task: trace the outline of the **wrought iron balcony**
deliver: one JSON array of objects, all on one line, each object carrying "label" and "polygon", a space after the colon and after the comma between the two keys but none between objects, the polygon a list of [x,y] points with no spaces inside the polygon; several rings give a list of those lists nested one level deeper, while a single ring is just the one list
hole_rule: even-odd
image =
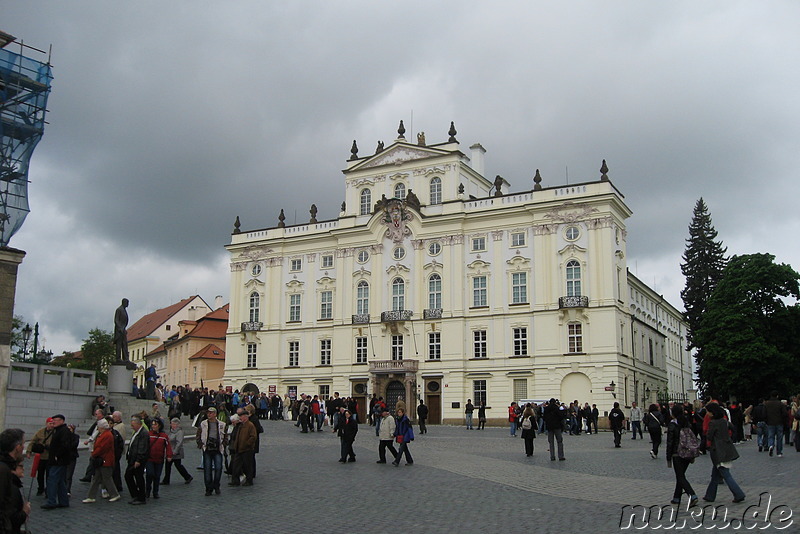
[{"label": "wrought iron balcony", "polygon": [[352,324],[368,324],[370,321],[370,315],[368,314],[353,314],[352,317]]},{"label": "wrought iron balcony", "polygon": [[263,322],[242,322],[241,325],[241,331],[260,331],[263,326]]},{"label": "wrought iron balcony", "polygon": [[559,298],[559,308],[581,308],[588,307],[589,303],[588,296],[565,296]]},{"label": "wrought iron balcony", "polygon": [[381,322],[390,322],[403,321],[410,320],[413,315],[413,311],[409,310],[398,310],[394,311],[386,311],[381,313]]},{"label": "wrought iron balcony", "polygon": [[441,319],[443,310],[440,308],[435,309],[425,309],[423,312],[423,319]]},{"label": "wrought iron balcony", "polygon": [[370,372],[375,373],[416,373],[418,369],[418,360],[380,360],[378,361],[372,361],[369,363],[370,367]]}]

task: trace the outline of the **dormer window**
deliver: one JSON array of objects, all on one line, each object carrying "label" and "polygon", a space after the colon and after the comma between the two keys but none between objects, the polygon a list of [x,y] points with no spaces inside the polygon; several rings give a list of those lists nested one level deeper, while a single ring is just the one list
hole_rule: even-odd
[{"label": "dormer window", "polygon": [[406,189],[405,184],[401,183],[399,183],[395,185],[394,190],[394,198],[401,199],[405,199],[406,195]]}]

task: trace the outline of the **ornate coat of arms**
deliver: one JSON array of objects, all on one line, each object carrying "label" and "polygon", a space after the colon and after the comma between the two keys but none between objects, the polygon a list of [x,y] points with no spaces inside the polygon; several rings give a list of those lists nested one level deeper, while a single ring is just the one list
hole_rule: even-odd
[{"label": "ornate coat of arms", "polygon": [[410,229],[406,226],[406,222],[412,219],[412,216],[405,205],[405,201],[398,199],[387,199],[383,206],[384,214],[383,221],[388,227],[386,233],[386,237],[390,238],[393,242],[398,243],[411,233]]}]

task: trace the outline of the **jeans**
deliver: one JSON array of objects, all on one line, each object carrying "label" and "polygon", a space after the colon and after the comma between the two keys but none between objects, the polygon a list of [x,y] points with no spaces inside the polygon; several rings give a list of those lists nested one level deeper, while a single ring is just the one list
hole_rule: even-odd
[{"label": "jeans", "polygon": [[758,446],[764,449],[768,448],[767,429],[766,421],[761,421],[757,423],[757,442]]},{"label": "jeans", "polygon": [[510,424],[510,435],[513,437],[517,436],[516,435],[516,431],[517,425],[516,421],[511,421]]},{"label": "jeans", "polygon": [[550,452],[550,456],[551,460],[555,460],[555,455],[554,438],[557,443],[558,449],[558,459],[564,459],[564,451],[562,434],[562,430],[559,428],[552,430],[548,430],[548,441]]},{"label": "jeans", "polygon": [[767,425],[768,435],[768,443],[770,448],[774,446],[776,454],[782,454],[783,446],[783,439],[784,429],[782,425]]},{"label": "jeans", "polygon": [[641,421],[639,420],[637,421],[631,421],[631,425],[632,433],[633,434],[632,439],[635,440],[637,431],[638,431],[641,440],[642,438],[643,440],[643,436],[641,428]]},{"label": "jeans", "polygon": [[325,414],[323,413],[319,413],[321,414],[317,414],[317,431],[321,431],[324,421]]},{"label": "jeans", "polygon": [[152,489],[152,495],[157,496],[159,495],[159,487],[163,466],[163,462],[154,462],[148,461],[145,466],[146,480],[146,495],[149,496]]},{"label": "jeans", "polygon": [[471,413],[467,413],[465,414],[466,424],[466,428],[469,429],[473,429],[473,423],[472,425],[473,418],[473,414]]},{"label": "jeans", "polygon": [[204,480],[206,491],[219,490],[223,467],[223,458],[222,453],[217,450],[207,450],[203,452]]},{"label": "jeans", "polygon": [[705,499],[709,501],[714,501],[716,498],[717,488],[720,481],[723,479],[728,486],[736,500],[744,500],[745,496],[744,492],[738,485],[730,473],[730,469],[716,466],[712,466],[712,473],[711,480],[706,490]]},{"label": "jeans", "polygon": [[49,469],[46,486],[47,504],[51,506],[60,506],[64,507],[69,506],[69,498],[66,486],[66,474],[67,466],[55,465],[50,464]]}]

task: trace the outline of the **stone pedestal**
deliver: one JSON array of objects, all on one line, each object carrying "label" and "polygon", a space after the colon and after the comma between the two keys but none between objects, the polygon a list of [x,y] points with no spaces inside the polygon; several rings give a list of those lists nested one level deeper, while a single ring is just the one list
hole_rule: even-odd
[{"label": "stone pedestal", "polygon": [[116,363],[109,366],[108,379],[108,391],[110,395],[125,395],[132,396],[133,369],[129,369],[124,363]]},{"label": "stone pedestal", "polygon": [[17,276],[18,267],[25,255],[24,251],[14,249],[6,247],[0,247],[0,429],[4,429],[6,425],[5,421],[7,397],[7,389],[10,365],[10,345]]}]

